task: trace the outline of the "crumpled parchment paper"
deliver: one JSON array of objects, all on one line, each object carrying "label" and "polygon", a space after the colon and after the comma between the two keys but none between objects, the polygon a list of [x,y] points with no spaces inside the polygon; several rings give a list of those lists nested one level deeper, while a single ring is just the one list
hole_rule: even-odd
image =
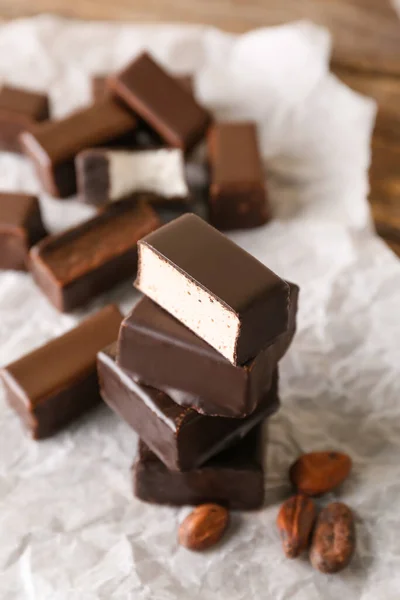
[{"label": "crumpled parchment paper", "polygon": [[[192,554],[176,544],[177,526],[187,511],[144,505],[132,497],[129,469],[134,458],[136,435],[104,406],[50,441],[35,443],[24,434],[17,418],[0,398],[0,599],[5,600],[265,600],[398,600],[400,587],[400,406],[399,349],[400,263],[372,231],[366,195],[370,137],[375,113],[374,103],[350,91],[329,73],[330,39],[327,32],[307,22],[260,30],[238,37],[204,27],[82,24],[45,17],[3,25],[0,29],[0,76],[9,82],[49,90],[58,117],[89,100],[89,73],[106,72],[120,67],[145,46],[163,63],[178,73],[195,72],[198,97],[222,118],[252,118],[258,122],[270,193],[277,218],[263,229],[232,235],[235,240],[284,277],[299,283],[302,289],[297,338],[281,365],[283,410],[271,420],[267,457],[266,508],[258,513],[234,515],[231,532],[221,546],[203,555]],[[330,447],[350,453],[354,463],[353,475],[331,498],[346,501],[357,514],[357,554],[349,569],[336,577],[315,573],[306,559],[285,560],[275,527],[278,503],[288,495],[287,468],[300,452]],[[46,301],[27,274],[0,273],[0,364],[7,363],[72,326],[89,311],[61,317]],[[5,190],[39,191],[31,166],[24,158],[0,155],[0,187]],[[55,231],[88,216],[91,210],[72,202],[59,202],[42,196],[46,222]],[[130,282],[92,304],[89,310],[115,299],[127,310],[136,298]]]}]

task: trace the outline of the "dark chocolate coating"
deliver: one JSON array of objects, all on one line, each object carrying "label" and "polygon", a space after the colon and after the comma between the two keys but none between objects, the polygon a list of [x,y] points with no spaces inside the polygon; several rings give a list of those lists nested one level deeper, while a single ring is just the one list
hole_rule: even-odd
[{"label": "dark chocolate coating", "polygon": [[288,349],[295,334],[299,287],[290,283],[290,306],[288,330],[279,336],[254,359],[242,367],[233,365],[218,352],[165,311],[147,298],[143,298],[123,321],[120,332],[118,346],[118,364],[125,370],[130,372],[135,379],[165,392],[177,403],[183,405],[188,404],[203,414],[242,418],[253,412],[262,398],[265,391],[270,388],[273,375],[279,361]]},{"label": "dark chocolate coating", "polygon": [[99,146],[132,136],[133,142],[137,125],[137,119],[131,112],[121,106],[110,98],[106,98],[90,106],[77,111],[61,120],[49,122],[35,127],[33,131],[23,133],[20,138],[24,151],[33,161],[38,176],[44,189],[53,196],[63,198],[76,193],[76,181],[74,161],[76,155],[83,149],[95,146]]},{"label": "dark chocolate coating", "polygon": [[137,383],[117,365],[115,358],[117,348],[113,346],[98,354],[98,370],[101,392],[105,402],[133,428],[141,438],[170,470],[189,470],[204,463],[211,457],[233,444],[265,418],[279,409],[278,384],[278,375],[276,370],[271,388],[265,395],[256,411],[245,419],[235,419],[205,416],[190,408],[185,408],[177,404],[166,394],[161,391]]},{"label": "dark chocolate coating", "polygon": [[31,129],[34,124],[49,119],[49,104],[48,95],[9,86],[3,86],[0,90],[0,150],[18,153],[22,152],[19,136],[23,131]]},{"label": "dark chocolate coating", "polygon": [[36,282],[55,307],[62,312],[68,312],[82,306],[95,297],[134,275],[136,271],[137,259],[137,242],[142,236],[158,227],[160,223],[159,218],[150,206],[144,202],[125,201],[111,204],[99,215],[60,234],[50,236],[32,248],[30,253],[32,274]]},{"label": "dark chocolate coating", "polygon": [[207,111],[198,104],[191,93],[185,89],[183,85],[159,66],[147,53],[143,53],[117,75],[112,75],[108,80],[108,84],[111,90],[118,96],[164,139],[167,144],[187,150],[189,150],[204,137],[210,121],[210,117]]},{"label": "dark chocolate coating", "polygon": [[202,466],[186,472],[170,471],[140,439],[137,458],[132,468],[133,486],[136,497],[146,502],[176,506],[216,503],[232,510],[254,510],[262,507],[264,499],[264,456],[265,452],[264,425],[259,423],[246,436],[235,445],[213,457]]},{"label": "dark chocolate coating", "polygon": [[99,350],[117,337],[122,316],[117,307],[111,304],[95,314],[67,333],[51,341],[2,369],[0,373],[5,389],[7,401],[18,414],[34,439],[43,439],[54,434],[101,401],[96,373],[96,355]]},{"label": "dark chocolate coating", "polygon": [[268,202],[262,163],[257,140],[257,131],[254,123],[218,123],[213,126],[209,134],[208,141],[209,158],[211,178],[209,201],[210,207],[210,223],[220,230],[232,230],[258,227],[268,222],[271,216]]},{"label": "dark chocolate coating", "polygon": [[144,238],[139,244],[139,254],[138,275],[135,285],[140,290],[141,269],[140,252],[141,245],[146,245],[167,262],[174,266],[179,272],[205,290],[239,318],[241,325],[235,349],[233,364],[242,365],[252,359],[278,336],[287,331],[288,325],[289,291],[288,284],[255,258],[194,214],[188,214],[177,219]]},{"label": "dark chocolate coating", "polygon": [[0,269],[9,269],[26,271],[29,267],[29,249],[40,240],[45,237],[47,233],[42,221],[41,213],[38,199],[34,196],[25,194],[5,193],[0,193]]}]

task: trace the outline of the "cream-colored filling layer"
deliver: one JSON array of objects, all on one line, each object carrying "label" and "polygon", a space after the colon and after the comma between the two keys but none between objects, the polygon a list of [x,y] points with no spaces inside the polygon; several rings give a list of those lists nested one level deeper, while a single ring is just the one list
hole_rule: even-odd
[{"label": "cream-colored filling layer", "polygon": [[152,249],[145,245],[140,245],[140,268],[137,286],[140,290],[217,350],[231,362],[234,363],[235,346],[240,326],[240,322],[236,314],[227,309],[222,303],[183,275],[173,266],[158,256]]},{"label": "cream-colored filling layer", "polygon": [[160,150],[128,152],[118,151],[108,153],[109,162],[110,200],[115,201],[138,191],[154,193],[168,198],[188,196],[188,188],[185,177],[184,160],[182,152],[178,149],[158,149]]}]

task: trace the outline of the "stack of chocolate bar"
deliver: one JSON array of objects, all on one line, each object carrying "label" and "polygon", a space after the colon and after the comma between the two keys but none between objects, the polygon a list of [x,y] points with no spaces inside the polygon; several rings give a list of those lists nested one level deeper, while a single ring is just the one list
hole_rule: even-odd
[{"label": "stack of chocolate bar", "polygon": [[253,509],[262,506],[264,494],[264,421],[279,409],[278,380],[278,363],[289,347],[295,333],[299,287],[287,283],[215,229],[193,214],[187,214],[153,232],[139,242],[139,261],[136,287],[146,295],[122,322],[118,342],[98,354],[98,371],[102,396],[109,406],[137,432],[140,438],[138,455],[132,472],[136,497],[146,501],[173,505],[196,504],[213,501],[237,509]]}]

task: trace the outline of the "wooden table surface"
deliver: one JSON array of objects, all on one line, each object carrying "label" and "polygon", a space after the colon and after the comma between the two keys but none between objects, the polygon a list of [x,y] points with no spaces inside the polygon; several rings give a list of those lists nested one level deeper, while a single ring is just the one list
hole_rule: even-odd
[{"label": "wooden table surface", "polygon": [[[370,199],[377,229],[400,257],[400,18],[400,0],[78,0],[0,0],[0,18],[7,19],[49,12],[75,18],[109,20],[129,20],[138,22],[177,21],[211,24],[230,31],[241,32],[257,27],[282,23],[292,20],[308,18],[329,28],[333,35],[333,70],[350,86],[375,98],[379,104],[379,112],[373,140],[373,162],[371,170],[371,190]],[[394,10],[396,2],[399,13]]]}]

